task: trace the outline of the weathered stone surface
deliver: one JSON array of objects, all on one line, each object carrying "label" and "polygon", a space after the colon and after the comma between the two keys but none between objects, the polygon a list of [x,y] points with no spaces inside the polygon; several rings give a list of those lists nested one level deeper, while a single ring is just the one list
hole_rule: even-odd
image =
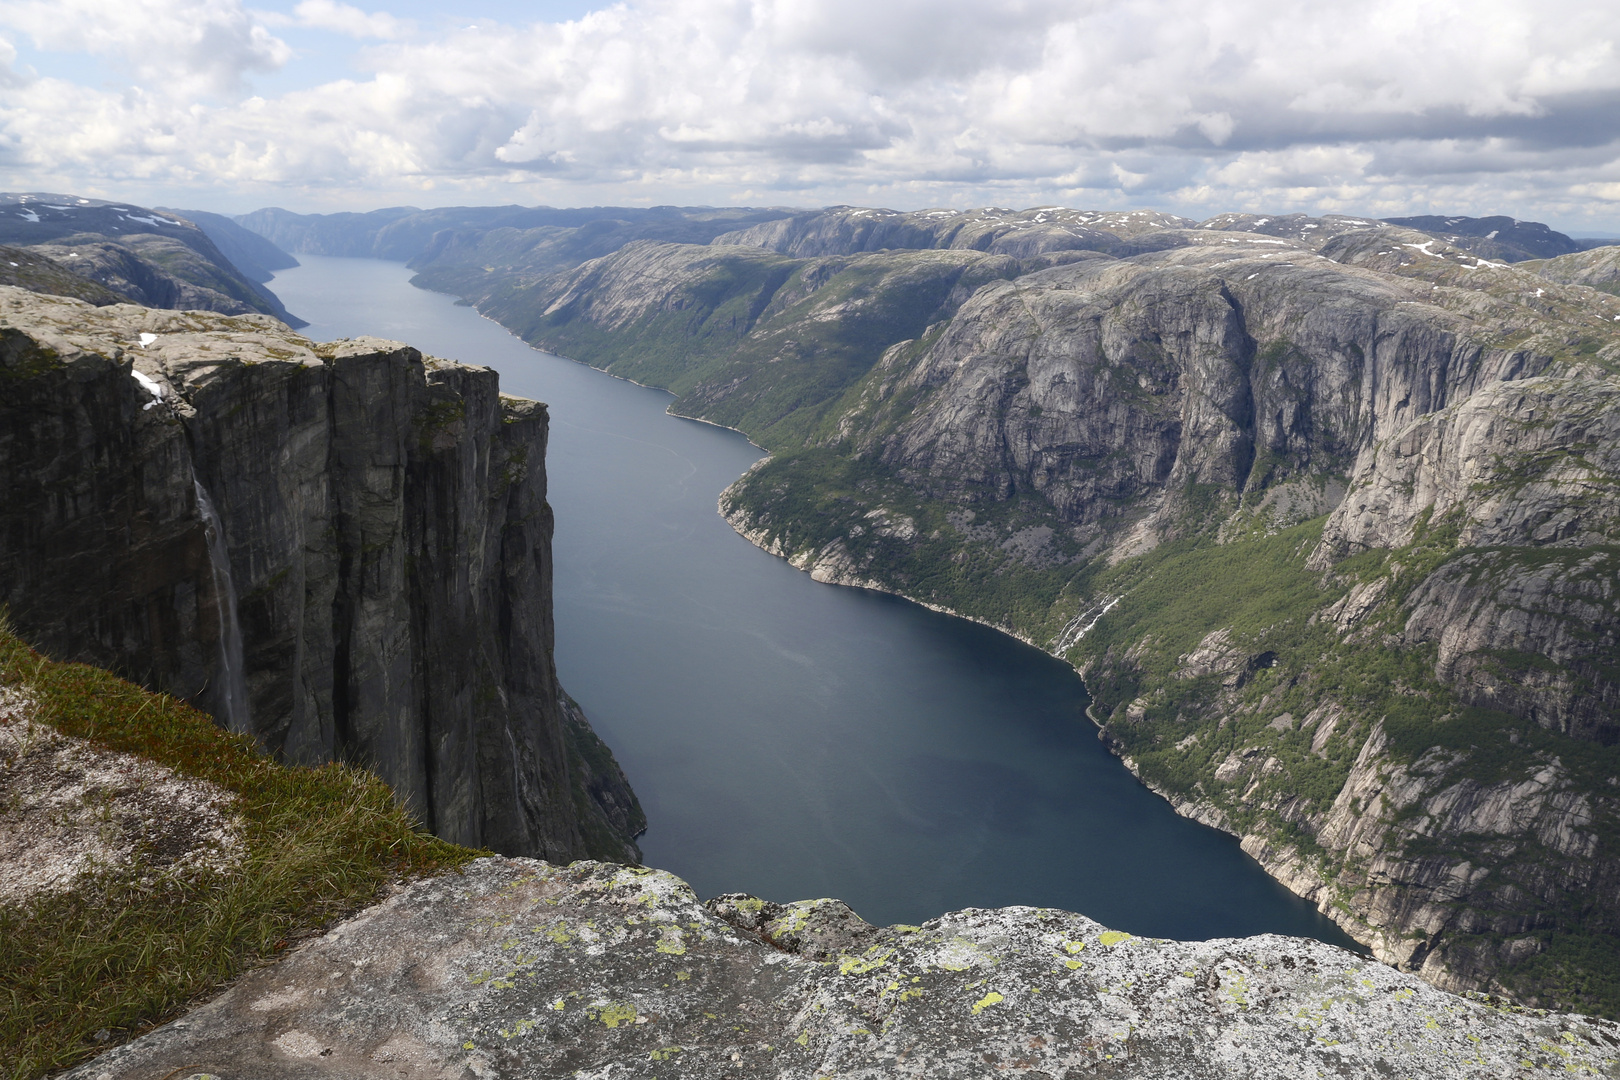
[{"label": "weathered stone surface", "polygon": [[[495,372],[425,358],[408,346],[371,339],[316,345],[269,319],[86,304],[7,288],[0,292],[0,591],[22,635],[53,656],[90,662],[196,702],[291,763],[351,760],[373,768],[441,837],[521,855],[635,857],[630,837],[645,825],[624,778],[584,723],[565,724],[552,658],[550,511],[545,501],[545,406],[500,395]],[[599,798],[577,798],[570,761],[585,749]]]},{"label": "weathered stone surface", "polygon": [[454,875],[416,884],[240,982],[216,1000],[67,1074],[73,1080],[152,1080],[202,1073],[228,1080],[322,1077],[549,1077],[968,1078],[1002,1074],[1059,1080],[1105,1075],[1169,1078],[1371,1076],[1439,1078],[1539,1076],[1549,1072],[1620,1076],[1620,1025],[1455,997],[1365,958],[1317,942],[1271,936],[1186,943],[1137,938],[1052,909],[965,910],[913,927],[871,928],[835,900],[778,905],[734,894],[702,905],[685,884],[667,873],[581,862],[566,868],[525,860],[488,859]]},{"label": "weathered stone surface", "polygon": [[1611,245],[1548,259],[1530,264],[1526,267],[1548,280],[1561,283],[1586,285],[1611,293],[1620,292],[1620,246]]},{"label": "weathered stone surface", "polygon": [[235,796],[212,783],[183,774],[136,755],[106,750],[85,740],[63,735],[38,719],[34,701],[17,686],[0,686],[0,867],[0,904],[17,905],[35,896],[69,893],[88,875],[125,871],[134,864],[148,883],[155,878],[189,875],[201,870],[229,871],[239,864],[245,852],[242,822],[235,812]]}]

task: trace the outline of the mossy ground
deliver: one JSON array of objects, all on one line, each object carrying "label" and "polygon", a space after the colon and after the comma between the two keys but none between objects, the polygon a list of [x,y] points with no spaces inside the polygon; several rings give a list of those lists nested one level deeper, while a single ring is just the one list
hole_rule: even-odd
[{"label": "mossy ground", "polygon": [[93,879],[67,897],[38,898],[24,906],[0,908],[0,1078],[26,1080],[72,1065],[114,1041],[123,1041],[168,1018],[256,963],[272,958],[292,942],[372,903],[390,881],[457,868],[481,853],[448,844],[422,832],[379,779],[351,767],[289,768],[273,762],[244,738],[220,730],[210,718],[172,697],[152,693],[92,666],[51,662],[0,626],[0,684],[24,687],[37,706],[36,717],[64,734],[141,756],[235,792],[245,825],[246,859],[231,873],[202,873],[184,880],[157,875],[143,884],[137,871]]}]

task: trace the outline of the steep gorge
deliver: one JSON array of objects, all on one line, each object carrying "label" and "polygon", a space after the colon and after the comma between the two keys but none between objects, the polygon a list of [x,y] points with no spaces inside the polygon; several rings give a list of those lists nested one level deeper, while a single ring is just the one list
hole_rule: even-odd
[{"label": "steep gorge", "polygon": [[724,495],[721,508],[743,534],[824,580],[884,589],[992,623],[1065,657],[1085,674],[1104,737],[1135,771],[1185,813],[1235,833],[1267,868],[1391,962],[1449,988],[1502,988],[1532,1001],[1620,1010],[1620,758],[1616,758],[1616,578],[1620,308],[1600,290],[1560,283],[1603,263],[1596,251],[1514,267],[1431,234],[1363,219],[1225,215],[1200,225],[1139,215],[985,211],[910,214],[844,209],[757,225],[704,246],[639,243],[553,278],[488,277],[473,299],[532,343],[677,392],[673,411],[740,427],[775,454]]},{"label": "steep gorge", "polygon": [[545,497],[546,407],[500,394],[495,372],[431,359],[397,342],[364,339],[316,345],[269,318],[105,306],[0,287],[0,566],[0,597],[20,633],[52,657],[90,662],[196,703],[290,764],[345,760],[373,768],[432,831],[457,843],[566,861],[584,855],[635,860],[633,837],[646,823],[622,773],[558,684],[552,659],[550,513]]}]

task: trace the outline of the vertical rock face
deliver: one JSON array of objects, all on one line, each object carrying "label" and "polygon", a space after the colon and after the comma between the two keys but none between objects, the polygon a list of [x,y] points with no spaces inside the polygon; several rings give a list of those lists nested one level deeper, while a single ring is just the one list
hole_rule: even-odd
[{"label": "vertical rock face", "polygon": [[[95,663],[197,703],[290,763],[351,760],[376,770],[437,834],[455,842],[556,859],[593,855],[632,859],[643,818],[623,774],[559,689],[552,659],[550,510],[545,500],[545,407],[500,395],[495,372],[428,359],[410,347],[373,338],[314,345],[269,319],[106,307],[0,288],[0,594],[20,632],[52,655]],[[218,512],[212,546],[206,504]]]}]

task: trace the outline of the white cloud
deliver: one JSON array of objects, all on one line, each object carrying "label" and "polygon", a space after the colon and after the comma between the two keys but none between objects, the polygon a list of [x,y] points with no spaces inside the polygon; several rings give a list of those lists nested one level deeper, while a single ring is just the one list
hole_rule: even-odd
[{"label": "white cloud", "polygon": [[331,0],[300,0],[290,15],[277,12],[258,13],[260,20],[271,26],[289,26],[332,31],[352,38],[390,40],[406,36],[414,29],[410,20],[401,20],[385,12],[369,13],[352,5]]},{"label": "white cloud", "polygon": [[1456,210],[1530,212],[1542,205],[1613,214],[1606,192],[1620,181],[1620,7],[1567,0],[1366,0],[1358,5],[1301,0],[1282,10],[1271,0],[888,0],[653,0],[612,6],[570,23],[469,29],[426,38],[402,20],[330,0],[303,0],[284,23],[384,41],[356,55],[365,74],[270,97],[198,103],[199,86],[218,94],[283,61],[287,48],[234,0],[0,0],[0,20],[47,46],[117,58],[134,85],[115,91],[42,80],[0,87],[0,152],[10,172],[78,176],[80,186],[130,182],[288,193],[367,204],[431,184],[472,199],[513,198],[512,187],[552,202],[613,200],[802,202],[1155,201],[1192,210],[1254,203],[1267,209],[1330,208],[1454,198]]},{"label": "white cloud", "polygon": [[277,70],[291,55],[287,45],[253,20],[237,0],[0,0],[0,26],[9,26],[28,36],[38,48],[61,52],[77,52],[111,60],[143,88],[173,97],[227,95],[241,90],[245,74]]}]

